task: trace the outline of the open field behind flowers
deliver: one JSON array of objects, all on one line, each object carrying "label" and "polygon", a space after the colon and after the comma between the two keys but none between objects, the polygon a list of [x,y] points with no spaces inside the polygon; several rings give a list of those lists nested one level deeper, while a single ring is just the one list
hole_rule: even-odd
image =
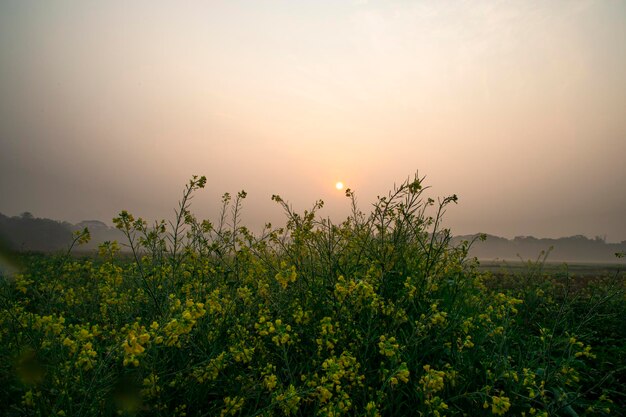
[{"label": "open field behind flowers", "polygon": [[[311,210],[298,214],[279,196],[272,197],[286,212],[286,225],[254,235],[239,223],[245,192],[224,196],[222,215],[214,222],[198,220],[189,209],[192,194],[205,186],[205,177],[195,177],[187,184],[173,221],[149,224],[124,211],[114,221],[128,241],[102,244],[98,257],[79,259],[69,256],[22,255],[23,270],[0,282],[0,414],[10,416],[91,416],[95,415],[180,416],[383,416],[406,415],[441,416],[550,416],[625,415],[626,401],[626,308],[624,274],[618,271],[580,284],[565,273],[545,273],[540,260],[504,276],[479,269],[476,260],[466,258],[471,241],[452,248],[449,231],[440,226],[447,205],[456,202],[456,195],[434,201],[423,197],[424,187],[419,177],[405,182],[374,203],[370,214],[362,214],[350,189],[353,212],[341,225],[316,217],[322,202],[317,202]],[[121,244],[129,245],[132,257],[119,254]],[[89,237],[85,231],[76,235],[76,244]]]}]

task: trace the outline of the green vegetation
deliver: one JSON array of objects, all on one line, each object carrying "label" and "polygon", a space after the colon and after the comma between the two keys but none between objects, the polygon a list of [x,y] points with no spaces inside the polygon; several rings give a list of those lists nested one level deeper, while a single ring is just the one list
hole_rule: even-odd
[{"label": "green vegetation", "polygon": [[[197,219],[189,209],[193,193],[206,185],[205,177],[194,177],[186,186],[174,220],[151,225],[123,210],[114,222],[125,235],[132,257],[120,256],[117,242],[102,244],[98,259],[77,259],[66,256],[24,256],[22,272],[2,281],[0,289],[0,413],[4,415],[120,415],[205,416],[302,415],[544,416],[613,415],[626,407],[626,301],[623,275],[618,272],[574,286],[567,272],[545,274],[540,261],[506,275],[479,270],[477,261],[466,258],[471,242],[450,246],[450,232],[440,225],[447,205],[456,201],[456,195],[436,201],[424,198],[422,180],[416,176],[377,201],[368,216],[358,209],[353,191],[345,191],[352,204],[352,214],[340,225],[316,217],[322,201],[303,213],[297,213],[279,196],[272,197],[286,212],[285,228],[268,227],[256,236],[239,223],[245,192],[223,196],[221,217],[214,223]],[[75,237],[76,244],[87,237],[79,232]]]}]

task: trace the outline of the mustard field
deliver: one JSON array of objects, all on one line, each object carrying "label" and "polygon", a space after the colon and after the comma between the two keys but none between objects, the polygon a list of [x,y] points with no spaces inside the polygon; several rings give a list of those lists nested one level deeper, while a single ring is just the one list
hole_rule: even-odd
[{"label": "mustard field", "polygon": [[[269,226],[254,236],[240,221],[246,194],[224,195],[222,216],[215,221],[196,219],[190,208],[191,196],[206,185],[205,177],[195,177],[187,184],[173,220],[151,224],[124,211],[113,221],[128,240],[103,244],[97,256],[21,254],[21,270],[0,280],[0,415],[13,416],[581,416],[626,415],[626,320],[625,275],[619,272],[576,285],[568,273],[544,273],[540,260],[506,277],[479,270],[477,261],[467,256],[471,241],[452,248],[449,231],[441,227],[445,206],[456,203],[456,195],[434,201],[423,196],[425,188],[419,178],[407,181],[374,203],[370,213],[361,213],[352,190],[345,191],[352,204],[352,214],[339,225],[317,217],[321,201],[304,213],[297,213],[279,196],[272,197],[287,215],[284,227]],[[76,245],[88,238],[88,231],[76,235]]]}]

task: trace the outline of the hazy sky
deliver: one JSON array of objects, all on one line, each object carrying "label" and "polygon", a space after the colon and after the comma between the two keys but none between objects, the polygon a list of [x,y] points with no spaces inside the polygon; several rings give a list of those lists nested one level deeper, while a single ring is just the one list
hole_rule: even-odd
[{"label": "hazy sky", "polygon": [[362,208],[418,169],[432,187],[432,196],[457,193],[460,203],[448,211],[446,224],[457,234],[484,232],[505,236],[527,235],[553,237],[583,234],[619,241],[626,239],[626,4],[624,0],[578,1],[426,1],[154,1],[5,1],[0,2],[0,212],[11,216],[30,210],[34,215],[77,222],[88,218],[109,222],[122,208],[148,218],[170,218],[185,183],[193,173],[208,176],[208,186],[194,199],[194,210],[200,218],[215,218],[221,193],[245,189],[249,195],[244,208],[245,222],[253,226],[282,219],[279,207],[269,199],[278,193],[302,211],[320,197],[327,203],[323,213],[338,220],[347,212],[350,203],[333,185],[340,180],[356,191]]}]

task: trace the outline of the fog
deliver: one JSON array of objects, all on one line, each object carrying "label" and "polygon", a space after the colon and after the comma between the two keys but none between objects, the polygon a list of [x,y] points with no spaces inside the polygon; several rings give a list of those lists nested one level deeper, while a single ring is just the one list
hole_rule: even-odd
[{"label": "fog", "polygon": [[447,210],[446,224],[456,235],[483,232],[506,237],[521,235],[552,237],[577,235],[602,236],[613,242],[626,239],[626,1],[496,1],[359,1],[175,2],[5,1],[0,4],[0,213],[15,215],[28,210],[36,216],[75,222],[95,218],[109,223],[122,208],[149,219],[171,218],[186,181],[194,174],[207,175],[208,185],[193,200],[193,210],[201,219],[217,217],[222,192],[248,191],[243,220],[253,227],[283,218],[280,209],[269,197],[278,193],[301,211],[320,198],[327,203],[321,214],[339,220],[349,212],[349,201],[333,185],[339,180],[355,191],[363,210],[378,196],[417,171],[426,176],[430,196],[459,195],[459,204]]}]

